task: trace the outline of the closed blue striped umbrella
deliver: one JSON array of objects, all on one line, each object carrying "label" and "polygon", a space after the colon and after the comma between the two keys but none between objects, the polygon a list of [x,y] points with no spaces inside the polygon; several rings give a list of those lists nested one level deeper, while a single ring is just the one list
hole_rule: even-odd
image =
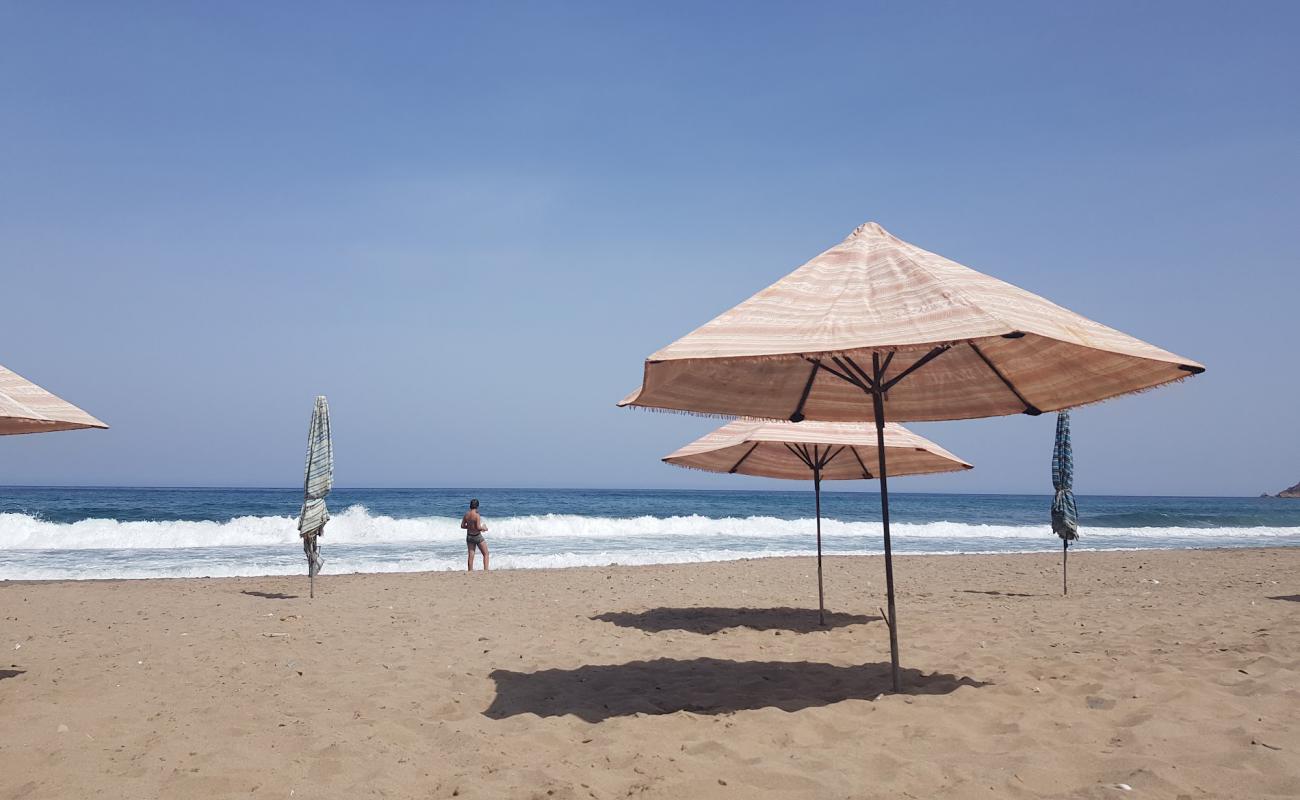
[{"label": "closed blue striped umbrella", "polygon": [[311,582],[311,596],[314,596],[314,577],[321,569],[323,561],[319,553],[318,539],[330,517],[325,499],[333,487],[333,456],[328,403],[325,396],[317,396],[309,430],[309,439],[305,472],[304,502],[301,509],[298,527],[309,565],[309,578]]},{"label": "closed blue striped umbrella", "polygon": [[1055,492],[1051,508],[1051,520],[1053,532],[1061,538],[1063,543],[1063,594],[1068,593],[1067,570],[1068,548],[1078,537],[1078,516],[1073,490],[1073,464],[1069,410],[1058,412],[1055,441],[1052,463],[1052,479]]}]

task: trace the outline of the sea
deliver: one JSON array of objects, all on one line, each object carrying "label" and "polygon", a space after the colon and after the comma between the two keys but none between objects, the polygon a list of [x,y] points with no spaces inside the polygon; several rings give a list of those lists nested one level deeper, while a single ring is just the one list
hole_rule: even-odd
[{"label": "sea", "polygon": [[[685,563],[814,554],[815,523],[812,491],[652,491],[529,489],[340,489],[328,496],[332,517],[320,542],[326,573],[464,570],[466,548],[459,521],[471,496],[480,499],[494,569]],[[306,564],[295,526],[302,489],[0,487],[0,580],[137,578],[303,574]],[[1080,550],[1124,550],[1300,546],[1300,500],[1257,498],[1079,496]],[[1049,522],[1050,496],[891,493],[891,527],[894,552],[911,554],[1010,553],[1061,550]],[[881,554],[880,498],[873,492],[822,492],[824,554]]]}]

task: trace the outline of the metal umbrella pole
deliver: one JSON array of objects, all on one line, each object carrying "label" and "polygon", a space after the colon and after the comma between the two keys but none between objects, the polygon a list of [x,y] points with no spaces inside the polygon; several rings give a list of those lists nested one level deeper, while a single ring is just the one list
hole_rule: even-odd
[{"label": "metal umbrella pole", "polygon": [[813,474],[815,497],[817,553],[817,565],[820,626],[825,626],[825,619],[821,525],[820,493],[821,471],[847,447],[843,446],[833,450],[829,445],[823,452],[818,445],[813,445],[810,451],[807,445],[801,444],[797,447],[785,442],[785,447],[805,464]]},{"label": "metal umbrella pole", "polygon": [[317,552],[317,534],[310,534],[304,537],[305,546],[309,567],[309,599],[314,599],[314,580],[317,570],[316,566]]},{"label": "metal umbrella pole", "polygon": [[821,521],[820,499],[821,467],[819,462],[813,469],[815,496],[817,549],[817,568],[819,603],[819,620],[821,627],[826,625],[825,618],[822,556]]},{"label": "metal umbrella pole", "polygon": [[890,636],[892,686],[894,692],[900,691],[899,656],[895,595],[893,573],[887,477],[888,473],[885,443],[885,394],[897,383],[951,348],[951,345],[940,345],[932,349],[894,377],[886,380],[885,375],[897,351],[890,351],[882,363],[879,352],[872,352],[872,370],[870,375],[849,356],[832,356],[831,360],[838,369],[832,367],[819,360],[813,360],[814,366],[858,387],[871,396],[877,435],[878,462],[883,536],[887,590],[887,604],[886,621]]},{"label": "metal umbrella pole", "polygon": [[1063,540],[1063,595],[1068,595],[1068,553],[1069,541],[1064,539]]},{"label": "metal umbrella pole", "polygon": [[880,360],[878,354],[873,353],[873,365],[874,379],[871,390],[877,435],[879,480],[887,590],[887,623],[890,639],[892,688],[895,693],[900,691],[898,638],[893,570],[887,478],[888,474],[884,438],[885,418]]}]

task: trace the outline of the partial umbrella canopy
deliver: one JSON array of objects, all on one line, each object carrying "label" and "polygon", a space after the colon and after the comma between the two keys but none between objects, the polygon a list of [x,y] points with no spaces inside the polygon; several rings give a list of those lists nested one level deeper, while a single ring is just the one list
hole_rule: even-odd
[{"label": "partial umbrella canopy", "polygon": [[978,418],[1022,413],[1036,415],[1148,389],[1204,372],[1204,366],[1086,318],[1038,296],[899,239],[875,223],[865,223],[841,242],[760,292],[645,359],[641,388],[621,401],[620,405],[737,417],[876,423],[893,687],[900,689],[884,422]]},{"label": "partial umbrella canopy", "polygon": [[[812,464],[825,460],[819,471],[821,480],[871,480],[878,459],[875,428],[851,423],[759,421],[742,419],[730,422],[663,458],[666,463],[706,471],[795,480],[812,480]],[[934,443],[895,423],[885,425],[885,445],[889,452],[890,474],[894,476],[949,472],[971,469],[971,465]]]},{"label": "partial umbrella canopy", "polygon": [[0,435],[25,434],[89,428],[107,429],[107,425],[86,412],[0,365]]}]

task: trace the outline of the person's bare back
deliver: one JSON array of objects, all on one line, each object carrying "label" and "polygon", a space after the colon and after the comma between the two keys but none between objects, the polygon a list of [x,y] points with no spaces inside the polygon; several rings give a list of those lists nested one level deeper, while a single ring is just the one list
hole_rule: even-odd
[{"label": "person's bare back", "polygon": [[470,510],[463,516],[460,527],[466,531],[468,554],[468,571],[473,571],[475,554],[476,549],[483,554],[483,571],[489,570],[489,551],[485,540],[482,534],[488,530],[487,526],[483,521],[478,510],[479,502],[476,498],[470,501]]},{"label": "person's bare back", "polygon": [[461,528],[467,530],[470,535],[483,532],[487,530],[486,526],[482,524],[482,520],[480,515],[477,510],[470,510],[463,516]]}]

